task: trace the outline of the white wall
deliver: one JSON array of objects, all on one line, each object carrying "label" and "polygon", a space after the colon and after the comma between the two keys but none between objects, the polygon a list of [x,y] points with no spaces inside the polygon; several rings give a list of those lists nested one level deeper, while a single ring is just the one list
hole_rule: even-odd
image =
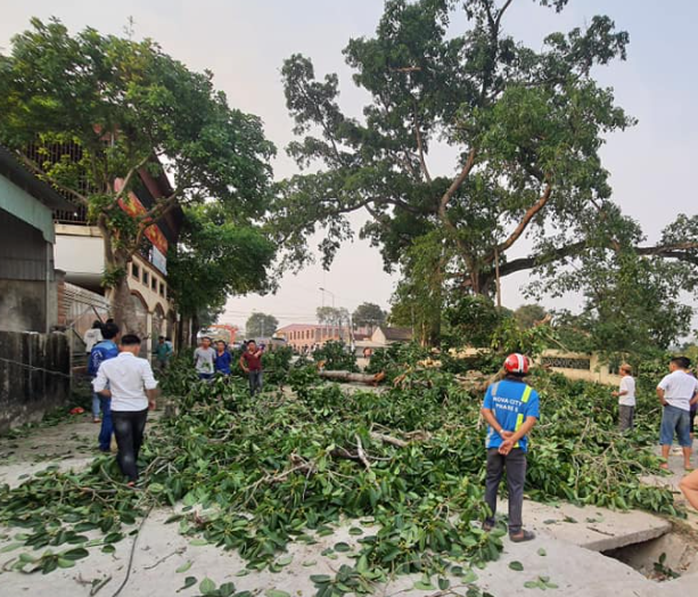
[{"label": "white wall", "polygon": [[65,271],[70,282],[73,276],[98,284],[104,269],[104,246],[102,236],[90,234],[90,227],[83,227],[84,234],[77,235],[71,234],[64,234],[62,228],[69,227],[56,225],[56,242],[54,250],[56,268]]}]

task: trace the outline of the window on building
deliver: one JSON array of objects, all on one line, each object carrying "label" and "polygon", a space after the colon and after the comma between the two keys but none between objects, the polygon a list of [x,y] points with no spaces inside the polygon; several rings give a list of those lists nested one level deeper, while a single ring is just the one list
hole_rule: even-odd
[{"label": "window on building", "polygon": [[159,294],[163,297],[165,297],[165,286],[163,282],[160,282],[159,289]]},{"label": "window on building", "polygon": [[140,271],[139,266],[132,262],[131,267],[131,276],[137,279],[140,279]]},{"label": "window on building", "polygon": [[152,277],[151,284],[151,288],[153,291],[157,291],[158,284],[158,280],[154,277]]},{"label": "window on building", "polygon": [[147,286],[149,285],[150,277],[148,272],[144,271],[143,270],[142,280],[143,284]]}]

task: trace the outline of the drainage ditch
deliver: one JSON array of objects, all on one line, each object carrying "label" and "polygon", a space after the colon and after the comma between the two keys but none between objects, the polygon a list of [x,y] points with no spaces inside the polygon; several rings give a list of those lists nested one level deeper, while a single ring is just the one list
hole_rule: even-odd
[{"label": "drainage ditch", "polygon": [[605,556],[615,559],[639,572],[649,579],[659,582],[669,581],[687,574],[698,573],[698,541],[688,533],[676,529],[660,537],[651,540],[601,552]]}]

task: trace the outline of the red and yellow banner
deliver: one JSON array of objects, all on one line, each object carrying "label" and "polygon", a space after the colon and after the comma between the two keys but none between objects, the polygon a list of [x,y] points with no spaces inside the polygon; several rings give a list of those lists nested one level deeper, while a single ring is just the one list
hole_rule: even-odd
[{"label": "red and yellow banner", "polygon": [[[127,197],[119,199],[119,205],[129,216],[136,217],[145,214],[147,211],[136,195],[132,192],[129,192]],[[156,224],[152,224],[145,229],[144,234],[163,255],[167,255],[168,249],[168,242],[161,230]],[[123,186],[123,179],[116,179],[114,185],[114,190],[118,193]]]}]

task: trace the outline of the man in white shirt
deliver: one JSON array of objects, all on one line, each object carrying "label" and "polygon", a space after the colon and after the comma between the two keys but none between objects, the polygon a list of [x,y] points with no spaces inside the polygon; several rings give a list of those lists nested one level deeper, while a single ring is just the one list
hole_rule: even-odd
[{"label": "man in white shirt", "polygon": [[635,380],[632,376],[632,370],[631,366],[627,364],[623,364],[620,368],[621,379],[618,391],[611,392],[613,396],[619,398],[619,428],[622,433],[628,430],[632,430],[634,425],[634,413],[636,402],[635,394],[636,388]]},{"label": "man in white shirt", "polygon": [[137,462],[147,418],[148,408],[154,409],[157,392],[157,383],[148,360],[137,357],[140,350],[141,340],[137,335],[128,334],[121,337],[118,356],[102,363],[93,382],[94,391],[111,399],[112,420],[118,448],[117,461],[123,474],[128,478],[128,485],[134,486],[138,478]]},{"label": "man in white shirt", "polygon": [[692,441],[690,435],[690,407],[698,401],[698,381],[686,371],[690,368],[690,360],[685,357],[677,357],[671,360],[669,368],[671,373],[663,378],[657,388],[657,394],[663,406],[663,412],[660,433],[660,440],[662,455],[666,462],[662,464],[662,468],[668,469],[668,458],[675,432],[678,436],[678,439],[683,451],[685,470],[691,470],[690,458]]}]

